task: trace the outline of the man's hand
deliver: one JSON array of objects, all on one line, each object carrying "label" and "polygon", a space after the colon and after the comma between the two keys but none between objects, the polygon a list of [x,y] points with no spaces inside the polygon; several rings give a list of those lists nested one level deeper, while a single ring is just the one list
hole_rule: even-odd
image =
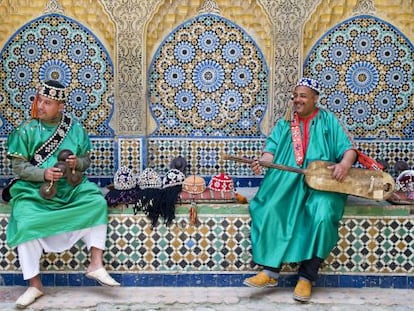
[{"label": "man's hand", "polygon": [[72,170],[76,169],[77,160],[77,156],[75,155],[71,155],[67,157],[66,162],[68,164],[69,168],[73,169]]},{"label": "man's hand", "polygon": [[328,169],[332,169],[332,178],[336,179],[337,181],[341,182],[345,179],[348,174],[350,167],[341,163],[338,163],[330,166],[328,166]]},{"label": "man's hand", "polygon": [[45,180],[50,181],[54,181],[54,182],[60,179],[63,175],[62,171],[59,168],[55,167],[50,167],[45,170],[44,175]]},{"label": "man's hand", "polygon": [[356,160],[357,156],[356,151],[352,149],[345,151],[343,158],[340,163],[335,164],[327,167],[332,170],[332,177],[338,181],[341,182],[345,179],[348,174],[349,171],[353,164]]},{"label": "man's hand", "polygon": [[259,161],[264,162],[273,162],[274,155],[268,152],[264,152],[261,157],[260,159],[254,159],[254,161],[250,165],[255,175],[258,175],[262,173],[262,167],[259,163]]},{"label": "man's hand", "polygon": [[259,165],[259,161],[258,159],[254,159],[254,160],[251,164],[251,166],[250,164],[252,170],[255,175],[257,175],[261,174],[262,168],[260,164]]}]

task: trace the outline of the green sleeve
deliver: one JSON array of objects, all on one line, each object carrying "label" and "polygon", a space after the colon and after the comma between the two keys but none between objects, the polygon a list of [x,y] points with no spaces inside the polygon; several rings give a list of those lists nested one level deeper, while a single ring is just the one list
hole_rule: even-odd
[{"label": "green sleeve", "polygon": [[19,126],[8,136],[7,143],[7,157],[10,159],[16,158],[20,158],[29,161],[33,154],[33,140],[29,134],[30,128],[35,128],[39,124],[35,120],[29,121],[24,122]]},{"label": "green sleeve", "polygon": [[89,154],[85,154],[87,155],[79,156],[77,159],[76,169],[82,172],[87,171],[85,170],[89,168],[91,162]]},{"label": "green sleeve", "polygon": [[15,174],[20,177],[19,178],[23,180],[37,182],[41,182],[45,181],[44,177],[44,173],[45,169],[38,167],[33,165],[29,162],[20,158],[13,157],[12,160],[12,167],[14,174]]}]

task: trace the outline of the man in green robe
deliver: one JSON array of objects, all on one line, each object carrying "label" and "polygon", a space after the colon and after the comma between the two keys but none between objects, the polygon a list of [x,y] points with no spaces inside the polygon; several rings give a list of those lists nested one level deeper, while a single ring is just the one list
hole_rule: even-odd
[{"label": "man in green robe", "polygon": [[[119,286],[120,284],[109,275],[103,266],[103,251],[105,247],[108,217],[106,201],[97,185],[91,182],[82,174],[90,165],[89,153],[92,146],[87,133],[79,122],[63,114],[65,94],[65,90],[62,84],[51,80],[41,84],[32,106],[32,118],[24,122],[9,135],[7,143],[7,156],[11,160],[13,171],[18,178],[9,189],[12,210],[7,228],[7,241],[10,246],[17,246],[20,264],[24,279],[29,281],[29,288],[16,300],[16,307],[25,308],[43,295],[44,290],[39,275],[39,261],[43,252],[61,252],[70,248],[81,238],[91,253],[90,264],[87,269],[86,276],[108,286]],[[54,167],[62,150],[68,151],[59,167]]]},{"label": "man in green robe", "polygon": [[[255,287],[276,287],[282,263],[300,263],[298,274],[299,278],[293,294],[294,299],[303,302],[309,301],[311,296],[312,282],[316,281],[321,264],[338,242],[338,226],[343,214],[347,196],[339,193],[314,190],[305,184],[304,175],[276,169],[268,169],[259,189],[249,206],[251,217],[251,235],[253,259],[256,264],[263,266],[263,270],[256,275],[245,280],[244,285]],[[293,167],[306,168],[310,162],[317,160],[333,162],[329,167],[332,171],[332,178],[342,181],[357,158],[351,139],[333,113],[317,107],[320,86],[316,80],[309,78],[303,78],[298,81],[293,94],[293,114],[288,113],[286,118],[278,121],[267,140],[260,160]],[[256,174],[260,174],[261,168],[258,161],[253,161],[252,168]]]}]

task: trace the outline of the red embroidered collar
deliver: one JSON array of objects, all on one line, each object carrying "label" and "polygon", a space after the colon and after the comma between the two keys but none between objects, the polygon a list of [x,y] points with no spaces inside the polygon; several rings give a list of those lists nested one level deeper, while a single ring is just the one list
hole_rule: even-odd
[{"label": "red embroidered collar", "polygon": [[[295,157],[296,163],[300,166],[302,165],[304,160],[304,156],[306,152],[309,141],[309,136],[310,120],[311,122],[320,110],[316,108],[314,112],[310,116],[306,118],[302,118],[295,112],[292,119],[291,124],[292,139]],[[303,138],[300,128],[300,122],[304,123],[303,124]]]}]

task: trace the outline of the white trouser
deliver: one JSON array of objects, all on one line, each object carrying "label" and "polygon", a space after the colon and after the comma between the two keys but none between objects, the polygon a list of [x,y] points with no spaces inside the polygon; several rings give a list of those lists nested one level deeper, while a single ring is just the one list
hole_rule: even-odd
[{"label": "white trouser", "polygon": [[59,253],[69,249],[79,240],[82,239],[85,243],[89,251],[91,247],[94,247],[103,250],[105,249],[105,245],[107,230],[107,224],[97,226],[65,233],[52,236],[33,240],[17,245],[20,265],[22,269],[24,279],[26,280],[32,278],[40,273],[39,262],[43,252],[54,252]]}]

